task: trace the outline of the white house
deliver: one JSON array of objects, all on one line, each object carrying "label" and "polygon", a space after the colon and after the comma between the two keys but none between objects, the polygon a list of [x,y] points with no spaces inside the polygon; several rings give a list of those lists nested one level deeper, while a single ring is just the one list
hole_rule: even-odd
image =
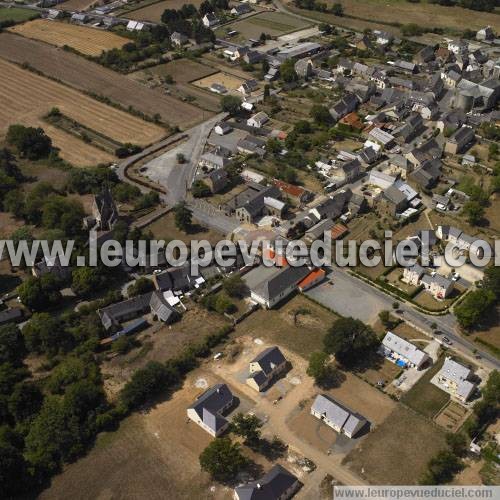
[{"label": "white house", "polygon": [[209,13],[208,13],[202,18],[202,22],[205,27],[210,28],[211,28],[219,24],[219,19],[217,18],[213,12]]},{"label": "white house", "polygon": [[438,373],[436,379],[438,387],[444,390],[462,402],[466,402],[474,392],[476,388],[476,384],[472,383],[469,379],[471,377],[472,371],[468,368],[455,361],[451,358],[447,357],[441,369]]},{"label": "white house", "polygon": [[230,125],[226,122],[219,122],[214,128],[214,132],[219,135],[224,135],[232,131],[233,129],[231,125]]},{"label": "white house", "polygon": [[403,276],[402,281],[414,286],[419,286],[421,277],[425,274],[424,268],[417,264],[405,267],[403,271]]},{"label": "white house", "polygon": [[247,120],[247,125],[253,127],[257,128],[261,128],[265,123],[269,121],[269,119],[268,115],[264,112],[259,112],[257,113]]},{"label": "white house", "polygon": [[286,359],[278,347],[274,346],[263,351],[249,363],[249,376],[246,381],[247,384],[254,389],[259,392],[266,390],[275,378],[286,370],[288,363]]},{"label": "white house", "polygon": [[187,410],[187,416],[201,427],[212,436],[216,437],[223,433],[229,426],[229,422],[222,414],[232,406],[234,401],[234,397],[229,388],[226,384],[216,384],[201,395],[195,401]]},{"label": "white house", "polygon": [[425,274],[421,279],[420,283],[423,285],[425,290],[429,292],[437,299],[443,300],[448,297],[453,290],[454,286],[453,281],[441,275],[437,274],[431,275]]},{"label": "white house", "polygon": [[362,416],[354,412],[332,398],[328,396],[320,394],[316,398],[311,407],[311,414],[336,431],[345,435],[350,438],[354,437],[367,425],[367,420]]},{"label": "white house", "polygon": [[410,366],[419,369],[428,361],[429,357],[425,352],[421,350],[411,343],[391,332],[388,331],[382,342],[379,352],[394,363],[402,367]]}]

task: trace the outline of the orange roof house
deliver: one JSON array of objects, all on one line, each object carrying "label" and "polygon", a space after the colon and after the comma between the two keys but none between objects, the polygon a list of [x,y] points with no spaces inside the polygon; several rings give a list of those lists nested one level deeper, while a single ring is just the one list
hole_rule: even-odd
[{"label": "orange roof house", "polygon": [[365,126],[364,125],[361,121],[359,115],[355,112],[351,112],[340,119],[340,123],[351,127],[355,129],[362,130],[363,130]]},{"label": "orange roof house", "polygon": [[273,182],[274,184],[279,190],[292,199],[300,203],[304,202],[311,198],[311,193],[300,186],[294,185],[278,179],[274,179]]},{"label": "orange roof house", "polygon": [[342,224],[338,223],[331,229],[331,234],[332,240],[334,240],[341,239],[344,235],[348,233],[348,228]]},{"label": "orange roof house", "polygon": [[325,270],[320,268],[314,270],[306,276],[303,280],[299,282],[298,287],[301,292],[303,292],[309,289],[319,283],[325,278],[326,274]]}]

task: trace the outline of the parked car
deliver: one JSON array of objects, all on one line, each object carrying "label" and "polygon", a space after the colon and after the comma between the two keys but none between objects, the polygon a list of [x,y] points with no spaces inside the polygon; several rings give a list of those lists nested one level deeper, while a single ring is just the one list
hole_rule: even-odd
[{"label": "parked car", "polygon": [[444,336],[443,338],[443,342],[444,342],[449,345],[452,345],[452,342],[448,337]]}]

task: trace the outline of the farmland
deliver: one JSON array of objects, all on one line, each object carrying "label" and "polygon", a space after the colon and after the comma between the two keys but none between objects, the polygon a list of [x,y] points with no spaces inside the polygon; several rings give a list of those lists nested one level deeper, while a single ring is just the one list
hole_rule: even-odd
[{"label": "farmland", "polygon": [[262,32],[274,36],[278,36],[305,28],[310,25],[305,21],[281,12],[264,12],[259,14],[249,17],[218,29],[216,32],[217,36],[223,36],[227,30],[237,30],[238,36],[246,39],[251,38],[259,38]]},{"label": "farmland", "polygon": [[0,57],[22,64],[27,63],[32,67],[51,78],[59,80],[68,85],[84,92],[102,96],[126,108],[130,107],[149,116],[159,114],[162,120],[172,125],[187,128],[201,121],[202,115],[199,109],[194,106],[146,87],[135,81],[76,55],[37,41],[17,36],[11,33],[6,32],[0,34]]},{"label": "farmland", "polygon": [[[153,22],[161,22],[161,16],[166,9],[180,9],[186,2],[182,0],[165,0],[159,2],[150,4],[143,7],[136,8],[133,10],[129,10],[128,13],[122,14],[127,18],[135,20],[143,20]],[[195,0],[190,3],[197,7],[201,4],[202,0]]]},{"label": "farmland", "polygon": [[5,21],[23,22],[32,19],[38,15],[37,13],[31,10],[18,8],[0,8],[0,22]]},{"label": "farmland", "polygon": [[96,0],[69,0],[54,7],[55,9],[65,11],[83,11],[94,5],[98,5],[99,2]]},{"label": "farmland", "polygon": [[55,145],[61,149],[62,157],[79,165],[93,164],[100,161],[108,161],[112,159],[109,154],[101,152],[68,134],[41,122],[41,118],[53,107],[57,107],[67,116],[76,120],[89,128],[123,143],[130,142],[145,145],[154,142],[164,136],[165,132],[162,128],[101,103],[65,86],[25,70],[0,59],[0,72],[4,75],[0,82],[0,92],[3,97],[3,105],[0,114],[1,132],[5,132],[8,125],[15,123],[43,126],[48,134],[53,138]]},{"label": "farmland", "polygon": [[105,50],[109,50],[115,48],[121,48],[128,40],[108,31],[82,26],[72,24],[41,19],[37,19],[32,21],[9,28],[8,31],[30,38],[48,43],[59,47],[68,46],[83,54],[91,56],[98,56]]}]

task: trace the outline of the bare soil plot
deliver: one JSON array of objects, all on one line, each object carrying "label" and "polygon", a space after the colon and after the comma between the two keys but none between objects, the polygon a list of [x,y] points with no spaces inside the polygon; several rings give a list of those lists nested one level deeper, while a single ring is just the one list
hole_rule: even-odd
[{"label": "bare soil plot", "polygon": [[222,235],[212,229],[208,229],[197,224],[195,219],[193,222],[193,231],[187,234],[177,228],[175,224],[175,218],[173,212],[169,212],[144,228],[145,231],[151,231],[156,239],[162,239],[167,242],[175,239],[183,241],[185,244],[189,245],[190,241],[196,239],[200,240],[205,239],[215,245],[222,237]]},{"label": "bare soil plot", "polygon": [[244,80],[233,75],[227,73],[219,72],[200,79],[192,82],[196,86],[206,89],[210,88],[212,84],[218,84],[222,85],[231,92],[237,90],[244,81]]},{"label": "bare soil plot", "polygon": [[5,32],[0,34],[0,57],[20,64],[27,63],[32,67],[51,78],[59,80],[68,85],[88,93],[102,96],[127,109],[130,107],[152,117],[157,113],[165,123],[185,128],[192,126],[202,120],[202,112],[194,106],[169,96],[159,91],[148,88],[135,81],[74,54],[55,47],[9,33]]},{"label": "bare soil plot", "polygon": [[[161,22],[161,16],[166,9],[180,9],[186,2],[183,0],[165,0],[140,8],[140,6],[136,9],[123,14],[124,17],[135,20],[143,20],[157,23]],[[198,7],[202,2],[202,0],[195,0],[188,2]]]},{"label": "bare soil plot", "polygon": [[66,45],[84,54],[92,56],[98,56],[105,50],[109,50],[115,48],[121,48],[128,40],[111,32],[90,27],[44,19],[37,19],[32,21],[9,28],[8,31],[19,34],[26,37],[42,41],[60,47]]},{"label": "bare soil plot", "polygon": [[[259,338],[270,344],[279,344],[307,359],[313,351],[323,349],[323,338],[327,331],[338,317],[334,314],[301,295],[296,295],[277,309],[266,311],[259,309],[244,320],[236,328],[236,335],[247,335],[254,338]],[[308,310],[307,314],[302,313],[296,314],[300,310]]]},{"label": "bare soil plot", "polygon": [[156,66],[144,71],[163,76],[171,75],[175,81],[185,83],[194,81],[215,73],[217,72],[217,70],[209,66],[190,59],[176,59],[167,63]]},{"label": "bare soil plot", "polygon": [[397,404],[386,395],[351,373],[342,371],[344,380],[339,387],[324,392],[343,403],[351,409],[363,415],[373,426],[382,424],[395,408]]},{"label": "bare soil plot", "polygon": [[398,325],[397,327],[392,330],[395,334],[409,341],[413,341],[421,339],[426,340],[430,340],[427,336],[406,323],[404,322]]},{"label": "bare soil plot", "polygon": [[7,212],[0,212],[0,239],[8,238],[18,229],[26,225],[23,220],[15,219],[13,215]]},{"label": "bare soil plot", "polygon": [[450,401],[435,418],[434,421],[448,432],[457,432],[464,423],[472,411],[464,407],[455,401]]},{"label": "bare soil plot", "polygon": [[282,12],[264,12],[256,15],[250,16],[244,19],[222,27],[215,31],[218,36],[224,36],[228,29],[238,31],[238,36],[246,39],[251,38],[258,39],[262,32],[274,36],[278,36],[305,28],[311,24],[306,21],[294,17]]},{"label": "bare soil plot", "polygon": [[443,356],[437,363],[432,366],[402,398],[402,402],[414,410],[431,419],[439,412],[450,399],[449,394],[435,386],[430,381],[442,367],[444,360]]},{"label": "bare soil plot", "polygon": [[86,165],[109,161],[114,157],[88,145],[71,135],[64,132],[41,121],[42,116],[49,112],[52,107],[58,107],[62,113],[74,119],[91,129],[124,143],[129,142],[146,145],[160,139],[164,134],[164,129],[90,98],[75,90],[33,73],[0,59],[0,71],[3,75],[0,84],[0,92],[3,98],[3,105],[0,111],[0,133],[4,133],[10,124],[19,123],[42,126],[53,139],[56,146],[61,149],[63,157],[80,165]]},{"label": "bare soil plot", "polygon": [[481,469],[484,465],[484,460],[475,460],[477,461],[468,460],[467,467],[457,475],[452,482],[453,485],[457,485],[470,486],[475,485],[479,486],[484,484],[480,472]]},{"label": "bare soil plot", "polygon": [[381,360],[380,365],[373,368],[369,368],[358,374],[362,379],[373,385],[374,385],[382,381],[386,387],[393,381],[401,370],[398,366],[384,358],[380,356]]},{"label": "bare soil plot", "polygon": [[186,409],[204,390],[195,386],[196,377],[203,376],[209,386],[222,380],[208,374],[195,372],[169,400],[160,400],[149,410],[135,414],[125,420],[117,431],[100,435],[94,448],[83,458],[65,468],[64,472],[54,478],[50,487],[40,497],[44,499],[69,498],[81,499],[88,498],[164,498],[180,499],[207,498],[207,493],[213,485],[214,490],[208,497],[218,499],[232,499],[232,490],[212,483],[207,475],[201,472],[198,460],[199,454],[213,439],[198,426],[187,419]]},{"label": "bare soil plot", "polygon": [[403,485],[416,484],[426,469],[427,462],[439,451],[446,448],[444,433],[438,427],[412,411],[399,404],[384,423],[370,433],[364,441],[362,446],[352,451],[344,461],[352,469],[372,484],[398,484]]}]

